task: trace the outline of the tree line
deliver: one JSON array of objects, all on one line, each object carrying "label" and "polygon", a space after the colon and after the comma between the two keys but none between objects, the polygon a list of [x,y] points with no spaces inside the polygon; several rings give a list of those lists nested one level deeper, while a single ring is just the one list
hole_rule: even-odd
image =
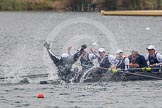
[{"label": "tree line", "polygon": [[[150,9],[154,10],[158,10],[162,9],[162,0],[71,0],[71,4],[73,4],[75,9],[78,10],[79,7],[81,11],[83,7],[84,9],[85,10],[90,9],[95,10],[92,8],[97,8],[99,10],[152,10]],[[86,8],[87,7],[89,8]]]},{"label": "tree line", "polygon": [[0,0],[0,10],[9,10],[13,11],[30,10],[56,10],[69,11],[92,11],[109,10],[147,10],[162,9],[162,0]]}]

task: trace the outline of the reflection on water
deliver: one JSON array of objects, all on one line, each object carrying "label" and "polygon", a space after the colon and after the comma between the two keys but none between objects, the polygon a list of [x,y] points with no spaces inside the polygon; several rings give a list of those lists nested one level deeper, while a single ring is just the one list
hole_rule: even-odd
[{"label": "reflection on water", "polygon": [[[0,63],[0,77],[4,80],[0,80],[0,105],[7,108],[22,107],[37,107],[39,106],[43,108],[64,107],[95,107],[97,108],[114,107],[128,108],[133,107],[156,107],[160,107],[162,100],[161,96],[162,86],[161,81],[147,81],[125,82],[90,83],[68,84],[62,82],[43,85],[37,84],[41,80],[48,80],[48,77],[26,78],[19,78],[19,76],[52,73],[51,75],[56,74],[55,68],[45,52],[44,54],[43,42],[48,39],[49,36],[52,36],[51,42],[53,51],[56,55],[60,55],[62,52],[66,52],[68,46],[73,46],[73,53],[82,43],[86,43],[91,48],[92,43],[96,43],[101,47],[105,47],[108,53],[114,54],[115,44],[113,48],[112,37],[116,42],[117,46],[125,51],[129,52],[132,50],[137,50],[143,54],[147,53],[145,49],[149,44],[154,44],[157,48],[158,52],[162,52],[161,42],[162,28],[161,17],[138,17],[100,16],[99,13],[64,13],[42,12],[1,12],[0,15],[0,56],[1,56]],[[39,93],[45,93],[45,99],[37,99],[36,96]],[[68,25],[64,27],[59,31],[53,31],[57,28],[63,26],[64,22]],[[5,81],[2,77],[7,77],[10,76],[11,78]],[[70,21],[75,24],[67,24]],[[16,81],[12,79],[17,78]],[[57,36],[51,35],[52,33]]]}]

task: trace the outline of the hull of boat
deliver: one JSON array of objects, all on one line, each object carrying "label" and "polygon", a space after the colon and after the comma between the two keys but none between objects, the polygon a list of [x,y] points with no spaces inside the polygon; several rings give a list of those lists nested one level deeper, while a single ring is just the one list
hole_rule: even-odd
[{"label": "hull of boat", "polygon": [[92,74],[85,79],[84,82],[99,82],[97,81],[101,82],[114,81],[136,81],[151,80],[162,80],[162,73],[160,72],[126,72],[112,73],[108,72],[108,73],[100,75],[94,74],[92,76]]}]

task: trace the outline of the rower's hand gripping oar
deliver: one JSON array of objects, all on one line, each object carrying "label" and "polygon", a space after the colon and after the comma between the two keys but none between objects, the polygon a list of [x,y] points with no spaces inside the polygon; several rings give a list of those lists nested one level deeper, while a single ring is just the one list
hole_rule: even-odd
[{"label": "rower's hand gripping oar", "polygon": [[116,69],[111,69],[112,72],[115,73],[123,71],[129,71],[127,72],[138,71],[147,72],[151,72],[153,70],[162,69],[162,67],[156,68],[157,67],[153,68],[149,67],[145,67],[143,68],[130,68],[126,70],[124,69],[118,69],[120,70]]},{"label": "rower's hand gripping oar", "polygon": [[125,72],[138,71],[147,72],[151,72],[153,70],[162,69],[162,67],[156,68],[147,67],[143,68],[130,68],[126,70],[124,69],[117,69],[105,68],[99,67],[97,68],[104,69],[110,71],[114,73],[122,72],[127,71]]},{"label": "rower's hand gripping oar", "polygon": [[162,63],[157,63],[154,65],[150,65],[150,67],[158,66],[162,66]]}]

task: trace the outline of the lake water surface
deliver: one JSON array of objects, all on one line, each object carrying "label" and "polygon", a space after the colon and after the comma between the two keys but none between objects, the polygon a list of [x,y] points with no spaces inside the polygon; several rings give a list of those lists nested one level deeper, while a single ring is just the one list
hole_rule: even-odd
[{"label": "lake water surface", "polygon": [[[52,50],[56,55],[60,55],[63,52],[67,52],[67,47],[72,46],[73,48],[72,53],[78,49],[82,43],[86,43],[89,47],[93,47],[91,43],[98,43],[99,47],[104,47],[108,53],[114,54],[117,48],[123,49],[126,52],[130,52],[133,50],[137,50],[144,55],[147,53],[146,48],[149,44],[155,44],[157,51],[162,53],[162,17],[136,17],[114,16],[102,16],[98,13],[66,13],[44,12],[0,12],[0,78],[1,76],[0,85],[0,107],[7,108],[15,108],[19,107],[26,108],[131,108],[162,108],[162,81],[133,81],[127,82],[87,83],[69,84],[61,83],[42,85],[38,81],[50,79],[46,77],[34,78],[28,78],[30,84],[25,84],[25,82],[20,82],[23,78],[19,76],[42,74],[51,73],[56,75],[56,69],[49,58],[43,46],[44,41],[49,41],[51,44]],[[44,99],[39,99],[36,97],[38,93],[44,93],[45,97]],[[13,77],[11,78],[3,79],[3,77]]]}]

